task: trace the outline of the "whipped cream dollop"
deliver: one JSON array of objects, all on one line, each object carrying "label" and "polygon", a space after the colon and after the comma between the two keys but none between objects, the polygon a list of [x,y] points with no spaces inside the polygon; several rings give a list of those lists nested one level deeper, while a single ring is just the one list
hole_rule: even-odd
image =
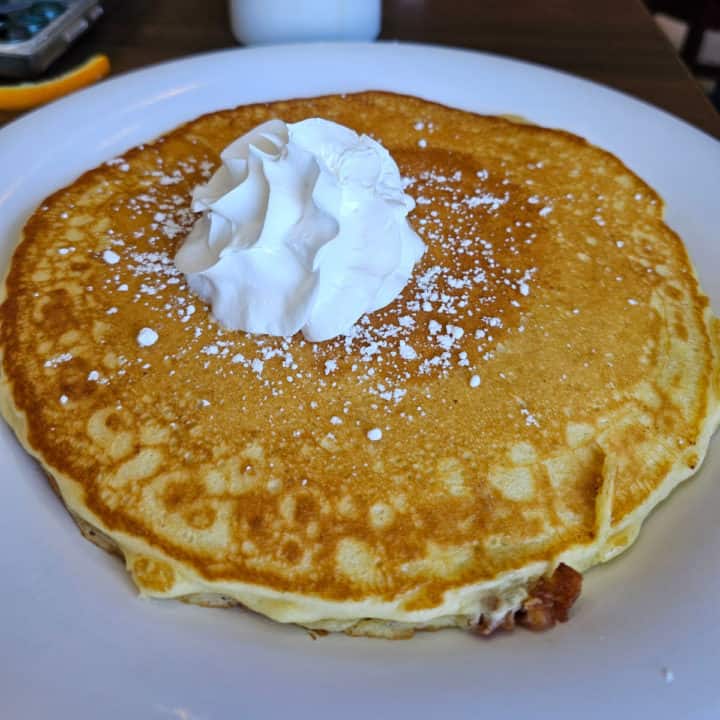
[{"label": "whipped cream dollop", "polygon": [[399,168],[381,144],[344,126],[314,117],[291,125],[277,119],[266,122],[230,144],[221,154],[222,165],[207,184],[196,187],[192,197],[192,209],[203,213],[174,257],[177,268],[185,274],[190,288],[211,306],[215,318],[229,329],[285,336],[301,331],[308,340],[319,342],[344,333],[364,314],[384,307],[401,292],[426,247],[405,217],[416,206],[412,198],[403,192]]}]

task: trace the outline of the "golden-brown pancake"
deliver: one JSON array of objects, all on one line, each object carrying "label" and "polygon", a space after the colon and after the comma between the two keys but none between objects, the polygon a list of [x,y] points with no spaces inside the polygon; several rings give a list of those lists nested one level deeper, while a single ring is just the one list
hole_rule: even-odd
[{"label": "golden-brown pancake", "polygon": [[[411,97],[372,92],[247,106],[203,117],[86,174],[49,198],[29,219],[9,270],[2,313],[2,411],[20,439],[51,475],[65,503],[88,535],[121,553],[142,594],[213,604],[240,603],[277,620],[356,634],[397,636],[417,628],[451,626],[493,628],[520,610],[538,627],[558,585],[567,607],[578,590],[563,564],[582,571],[626,549],[651,509],[699,466],[719,417],[718,329],[680,239],[663,223],[661,198],[616,158],[572,134],[454,110]],[[322,343],[222,331],[173,265],[175,251],[196,218],[188,207],[191,188],[210,177],[226,144],[272,116],[292,123],[308,117],[324,117],[373,136],[391,150],[418,205],[409,218],[429,248],[401,296],[382,310],[360,320],[349,335]]]}]

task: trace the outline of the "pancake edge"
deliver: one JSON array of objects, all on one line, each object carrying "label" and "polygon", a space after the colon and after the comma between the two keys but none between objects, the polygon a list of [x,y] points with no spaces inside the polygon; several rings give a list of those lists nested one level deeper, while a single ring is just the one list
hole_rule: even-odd
[{"label": "pancake edge", "polygon": [[486,581],[468,585],[445,592],[442,603],[432,608],[412,611],[402,610],[403,597],[393,600],[335,601],[294,593],[281,592],[253,584],[237,582],[207,581],[181,564],[169,559],[143,540],[109,529],[82,504],[83,489],[80,484],[45,462],[29,442],[26,414],[14,405],[11,386],[4,372],[3,354],[0,349],[0,411],[22,446],[47,473],[51,484],[84,536],[103,549],[122,557],[131,578],[133,562],[140,556],[171,565],[176,580],[170,592],[149,592],[138,587],[141,597],[178,599],[203,606],[224,607],[240,605],[280,623],[292,623],[314,630],[396,639],[410,637],[417,630],[434,630],[449,627],[468,629],[482,626],[484,633],[490,633],[523,609],[532,587],[540,578],[549,576],[562,562],[581,572],[618,556],[634,542],[645,519],[678,485],[698,472],[706,456],[711,438],[720,422],[720,320],[714,317],[708,305],[705,316],[713,354],[713,377],[709,385],[708,407],[713,409],[706,417],[694,449],[699,457],[697,467],[691,468],[680,458],[659,487],[616,527],[596,528],[596,541],[569,548],[552,560],[536,562]]}]

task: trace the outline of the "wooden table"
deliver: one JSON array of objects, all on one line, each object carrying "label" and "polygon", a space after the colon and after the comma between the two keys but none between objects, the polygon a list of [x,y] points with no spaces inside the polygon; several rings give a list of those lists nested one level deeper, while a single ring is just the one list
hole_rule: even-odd
[{"label": "wooden table", "polygon": [[[384,0],[382,39],[435,43],[484,50],[548,65],[615,87],[667,110],[720,139],[720,118],[639,0]],[[186,55],[230,46],[235,43],[230,31],[225,0],[104,0],[106,16],[55,65],[49,75],[74,66],[95,52],[105,52],[110,58],[114,74]],[[19,114],[0,113],[0,125]]]}]

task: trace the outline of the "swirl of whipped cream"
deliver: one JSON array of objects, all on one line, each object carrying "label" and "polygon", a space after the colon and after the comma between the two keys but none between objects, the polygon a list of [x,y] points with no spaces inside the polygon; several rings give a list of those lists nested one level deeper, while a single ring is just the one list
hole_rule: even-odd
[{"label": "swirl of whipped cream", "polygon": [[318,342],[346,333],[362,315],[384,307],[401,292],[426,247],[405,218],[416,204],[403,190],[399,169],[387,150],[372,139],[336,123],[316,118],[289,125],[277,119],[264,123],[230,144],[221,154],[222,165],[206,185],[195,187],[192,198],[193,210],[203,212],[175,256],[176,267],[185,274],[190,288],[209,304],[216,319],[227,328],[289,337],[300,330],[308,340]]}]

